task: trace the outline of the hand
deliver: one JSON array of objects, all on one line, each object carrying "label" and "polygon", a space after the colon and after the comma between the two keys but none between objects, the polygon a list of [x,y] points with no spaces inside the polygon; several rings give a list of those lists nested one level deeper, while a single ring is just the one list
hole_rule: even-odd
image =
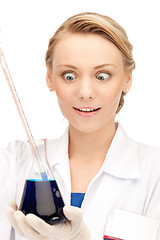
[{"label": "hand", "polygon": [[50,225],[38,217],[33,214],[28,214],[25,216],[21,211],[17,210],[17,206],[15,202],[11,202],[9,207],[8,207],[6,212],[8,219],[12,225],[19,235],[25,237],[30,240],[90,240],[91,238],[91,234],[89,230],[83,220],[82,210],[76,207],[68,206],[63,207],[63,211],[65,215],[69,221],[56,225]]}]

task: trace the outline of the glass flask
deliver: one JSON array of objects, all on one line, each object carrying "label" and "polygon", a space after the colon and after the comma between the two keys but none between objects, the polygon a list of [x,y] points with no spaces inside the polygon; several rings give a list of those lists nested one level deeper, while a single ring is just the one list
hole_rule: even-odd
[{"label": "glass flask", "polygon": [[63,213],[64,202],[63,200],[57,184],[52,174],[52,172],[48,163],[47,156],[46,143],[46,139],[41,140],[35,140],[36,145],[40,158],[39,157],[40,164],[45,171],[46,172],[42,173],[46,175],[42,177],[42,174],[36,161],[35,156],[29,142],[28,143],[29,155],[29,160],[27,172],[27,177],[24,188],[19,209],[25,214],[32,213],[39,217],[49,224],[54,225],[63,222],[67,220]]}]

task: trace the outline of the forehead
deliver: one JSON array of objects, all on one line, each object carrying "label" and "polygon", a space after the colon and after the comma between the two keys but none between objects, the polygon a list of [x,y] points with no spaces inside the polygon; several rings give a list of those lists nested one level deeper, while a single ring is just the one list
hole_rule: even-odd
[{"label": "forehead", "polygon": [[93,65],[107,63],[111,63],[116,65],[117,66],[122,66],[123,64],[123,58],[121,53],[119,49],[111,42],[103,37],[100,36],[95,34],[89,34],[69,33],[64,36],[64,37],[60,39],[56,45],[54,50],[53,63],[55,64],[66,63],[64,64],[83,65],[81,64],[88,65]]}]

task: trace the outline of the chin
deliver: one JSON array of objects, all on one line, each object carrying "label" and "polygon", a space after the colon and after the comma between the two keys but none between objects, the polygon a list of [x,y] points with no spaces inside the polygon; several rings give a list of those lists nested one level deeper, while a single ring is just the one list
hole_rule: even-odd
[{"label": "chin", "polygon": [[85,124],[79,125],[69,124],[69,125],[71,129],[75,129],[75,130],[80,132],[83,133],[93,133],[97,131],[102,130],[104,127],[104,125],[100,126],[95,125],[97,126],[91,124],[87,124],[83,125]]}]

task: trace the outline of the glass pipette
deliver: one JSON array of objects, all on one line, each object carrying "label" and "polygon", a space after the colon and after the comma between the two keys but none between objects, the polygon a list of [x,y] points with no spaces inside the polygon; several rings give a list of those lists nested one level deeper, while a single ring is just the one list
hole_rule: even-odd
[{"label": "glass pipette", "polygon": [[[32,149],[35,156],[35,158],[39,168],[41,177],[43,181],[47,181],[48,180],[47,171],[45,167],[45,163],[42,161],[36,145],[32,134],[27,120],[24,112],[19,98],[14,84],[10,73],[3,53],[1,47],[0,48],[0,62],[3,72],[8,83],[14,100],[21,119],[23,125],[28,139]],[[47,162],[46,164],[48,165],[48,170],[49,170],[52,177],[53,177],[51,170]]]}]

